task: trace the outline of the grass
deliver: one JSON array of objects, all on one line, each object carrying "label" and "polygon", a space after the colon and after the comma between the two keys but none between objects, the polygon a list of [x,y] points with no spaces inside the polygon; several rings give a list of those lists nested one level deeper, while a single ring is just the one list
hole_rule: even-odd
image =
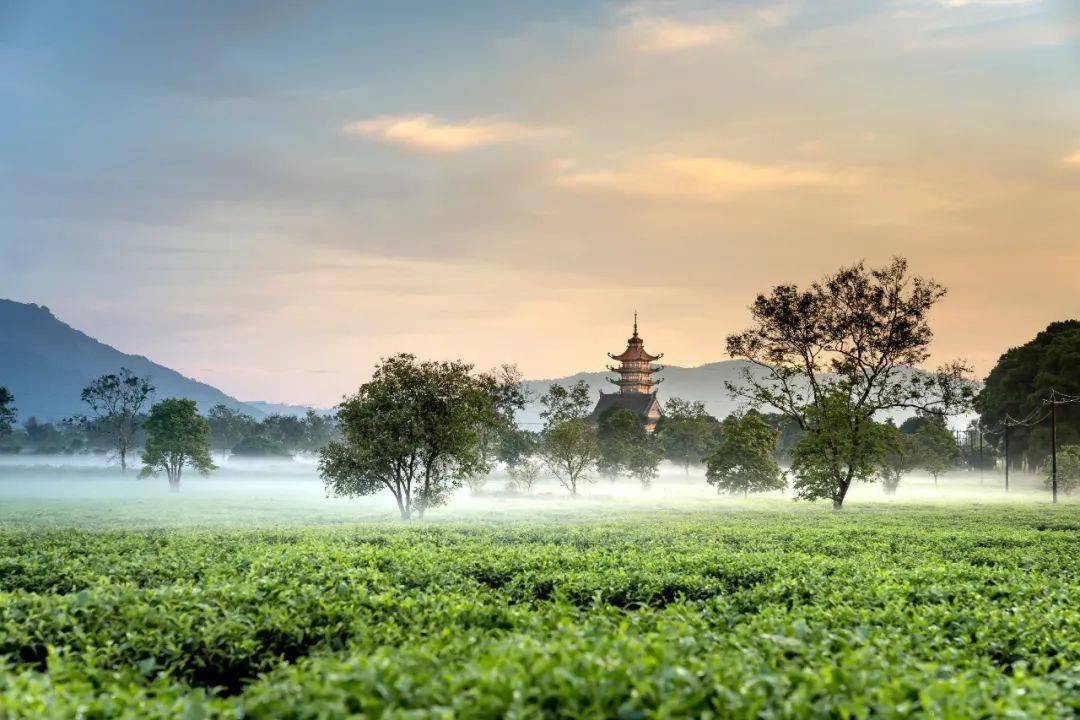
[{"label": "grass", "polygon": [[[236,516],[237,499],[195,492],[181,500],[149,493],[121,501],[87,484],[65,501],[45,501],[40,492],[10,493],[0,511],[0,717],[567,717],[1077,717],[1080,704],[1080,505],[1012,502],[854,502],[842,512],[781,500],[740,502],[531,501],[501,512],[493,502],[410,526],[389,519],[355,524],[356,504],[304,501],[254,497],[250,514]],[[111,518],[98,514],[112,502],[118,510]]]}]

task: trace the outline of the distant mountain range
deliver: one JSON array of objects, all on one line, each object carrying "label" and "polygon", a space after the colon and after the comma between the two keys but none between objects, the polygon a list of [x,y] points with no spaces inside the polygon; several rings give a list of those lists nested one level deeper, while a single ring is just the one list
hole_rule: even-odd
[{"label": "distant mountain range", "polygon": [[184,397],[195,400],[202,412],[219,403],[260,418],[274,411],[270,405],[244,403],[212,386],[188,377],[139,355],[124,353],[65,324],[46,307],[0,299],[0,385],[6,386],[16,398],[15,404],[21,421],[33,416],[41,420],[57,420],[87,411],[80,399],[81,392],[90,380],[125,367],[138,375],[149,377],[156,389],[156,397]]}]

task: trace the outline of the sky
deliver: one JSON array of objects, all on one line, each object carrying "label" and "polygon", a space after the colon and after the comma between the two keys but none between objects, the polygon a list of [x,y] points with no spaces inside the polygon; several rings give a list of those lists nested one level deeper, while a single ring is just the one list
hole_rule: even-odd
[{"label": "sky", "polygon": [[1006,348],[1024,343],[1051,321],[1080,316],[1080,3],[1075,0],[546,1],[542,2],[69,2],[0,0],[0,297],[47,305],[64,321],[124,351],[142,354],[244,399],[331,405],[366,380],[378,358],[404,350],[429,358],[462,358],[485,368],[514,361],[530,379],[603,369],[608,351],[621,352],[636,308],[647,347],[673,365],[692,366],[725,359],[724,337],[747,326],[753,296],[780,283],[806,283],[853,261],[881,264],[897,253],[950,290],[934,314],[933,362],[964,358],[983,376]]}]

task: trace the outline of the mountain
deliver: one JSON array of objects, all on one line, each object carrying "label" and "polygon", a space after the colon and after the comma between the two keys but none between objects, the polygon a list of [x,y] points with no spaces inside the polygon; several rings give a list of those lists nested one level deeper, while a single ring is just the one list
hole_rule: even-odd
[{"label": "mountain", "polygon": [[335,414],[334,408],[323,408],[310,405],[300,405],[247,400],[243,402],[249,407],[261,412],[264,416],[277,415],[299,417],[304,417],[309,410],[313,410],[316,414],[326,416]]},{"label": "mountain", "polygon": [[[660,375],[665,381],[657,387],[658,396],[662,403],[673,397],[703,401],[712,416],[723,418],[745,404],[741,401],[730,397],[725,386],[725,382],[741,385],[744,369],[748,368],[758,377],[763,376],[763,370],[744,360],[728,360],[692,367],[666,366]],[[617,388],[605,380],[614,373],[601,371],[575,374],[564,378],[525,381],[530,393],[530,402],[519,415],[519,423],[528,428],[537,428],[541,423],[539,415],[542,408],[538,400],[553,382],[568,386],[582,380],[590,386],[593,396],[598,398],[600,389],[606,392],[616,392]]]},{"label": "mountain", "polygon": [[15,404],[21,421],[33,416],[41,420],[56,420],[86,411],[79,394],[91,379],[126,367],[139,376],[148,376],[156,389],[155,398],[182,397],[196,400],[203,413],[218,402],[261,419],[266,413],[242,402],[205,383],[197,381],[139,355],[126,354],[83,333],[62,322],[47,307],[0,299],[0,385],[7,387],[15,397]]}]

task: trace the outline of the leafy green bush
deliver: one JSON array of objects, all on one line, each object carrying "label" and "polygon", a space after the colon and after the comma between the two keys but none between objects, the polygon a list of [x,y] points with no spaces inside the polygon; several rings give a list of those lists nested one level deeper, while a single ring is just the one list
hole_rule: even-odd
[{"label": "leafy green bush", "polygon": [[1075,717],[1080,710],[1080,554],[1076,550],[1079,508],[1069,503],[1056,508],[896,509],[837,514],[768,512],[660,514],[591,524],[547,523],[401,527],[387,524],[329,529],[126,531],[0,530],[0,717],[153,717],[306,718],[347,716],[756,717]]}]

